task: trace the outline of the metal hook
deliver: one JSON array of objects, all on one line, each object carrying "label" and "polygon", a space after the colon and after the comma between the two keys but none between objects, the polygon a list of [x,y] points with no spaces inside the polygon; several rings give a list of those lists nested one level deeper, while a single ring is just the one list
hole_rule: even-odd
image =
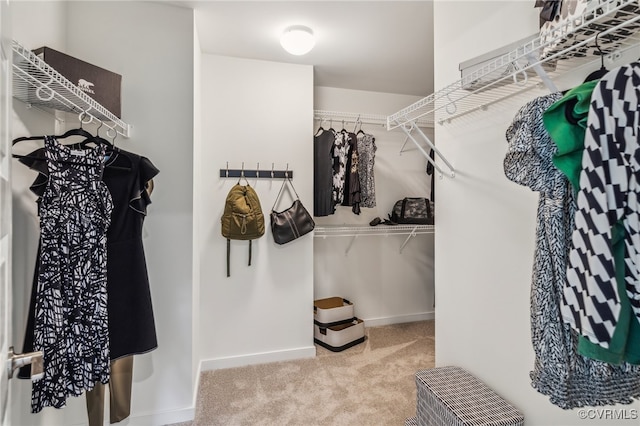
[{"label": "metal hook", "polygon": [[[515,85],[521,86],[521,87],[526,85],[528,81],[528,75],[525,70],[520,69],[517,63],[513,62],[512,65],[513,65],[515,70],[518,70],[512,76],[513,81]],[[518,73],[523,75],[523,79],[519,81],[517,77]]]},{"label": "metal hook", "polygon": [[259,178],[260,168],[259,162],[257,163],[256,174],[256,178]]},{"label": "metal hook", "polygon": [[226,176],[228,179],[229,175],[229,171],[228,160],[226,163]]},{"label": "metal hook", "polygon": [[[93,120],[93,116],[89,114],[85,111],[83,111],[79,114],[80,128],[83,128],[83,125],[88,124],[90,124]],[[88,121],[84,121],[84,119],[82,118],[86,117],[86,116],[90,117]]]},{"label": "metal hook", "polygon": [[449,103],[447,104],[445,109],[448,114],[451,115],[455,114],[457,111],[457,106],[454,100],[451,99],[450,94],[446,94],[448,95],[446,96],[449,101]]},{"label": "metal hook", "polygon": [[275,175],[274,172],[274,164],[272,161],[271,177],[273,179]]},{"label": "metal hook", "polygon": [[99,136],[99,131],[104,124],[105,123],[101,120],[98,120],[100,123],[99,127],[96,130],[96,135]]},{"label": "metal hook", "polygon": [[[55,91],[51,88],[49,86],[53,81],[54,79],[52,75],[47,83],[41,83],[41,84],[36,90],[36,96],[42,101],[49,101],[53,99],[55,95]],[[46,88],[50,90],[50,92],[49,96],[45,98],[42,94],[42,90]]]},{"label": "metal hook", "polygon": [[286,167],[285,174],[285,179],[288,179],[289,178],[288,173],[288,167],[289,165],[288,162]]},{"label": "metal hook", "polygon": [[[55,91],[52,89],[43,85],[36,89],[36,95],[41,101],[45,102],[49,101],[53,99],[55,95]],[[49,96],[45,98],[42,94],[42,90],[46,87],[50,90],[50,92]]]},{"label": "metal hook", "polygon": [[604,57],[605,55],[600,46],[598,42],[598,37],[600,34],[600,32],[598,32],[595,37],[595,45],[600,55],[601,61],[601,68],[605,68],[604,63]]},{"label": "metal hook", "polygon": [[243,178],[245,178],[244,171],[244,162],[242,162],[241,175],[240,177]]}]

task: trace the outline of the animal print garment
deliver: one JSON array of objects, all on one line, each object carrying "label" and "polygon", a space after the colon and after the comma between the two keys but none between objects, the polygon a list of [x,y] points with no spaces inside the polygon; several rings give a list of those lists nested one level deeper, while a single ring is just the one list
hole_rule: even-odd
[{"label": "animal print garment", "polygon": [[345,188],[345,183],[346,178],[348,157],[350,150],[350,138],[348,133],[344,131],[336,132],[336,136],[333,149],[333,159],[334,163],[333,172],[333,185],[332,192],[334,205],[338,205],[342,204],[345,198],[345,189],[348,191],[348,188]]},{"label": "animal print garment", "polygon": [[536,241],[531,288],[531,337],[535,356],[534,367],[530,374],[532,385],[541,394],[549,396],[550,402],[564,409],[588,406],[611,405],[618,403],[629,403],[640,394],[640,368],[629,364],[613,365],[579,355],[577,351],[577,335],[562,319],[560,309],[562,293],[566,280],[567,262],[575,211],[573,192],[566,176],[553,165],[552,158],[557,148],[547,133],[542,120],[544,111],[554,102],[563,97],[559,92],[534,99],[519,110],[507,131],[508,150],[504,162],[505,175],[512,181],[540,193],[537,216]]},{"label": "animal print garment", "polygon": [[34,350],[44,352],[44,377],[33,382],[32,395],[32,412],[39,412],[44,406],[65,407],[67,396],[79,396],[86,390],[92,389],[97,382],[107,383],[109,379],[109,349],[106,284],[106,231],[110,223],[110,216],[113,206],[111,196],[101,179],[106,148],[102,144],[92,149],[75,150],[61,144],[52,137],[45,137],[45,147],[49,177],[46,191],[39,201],[38,209],[41,229],[41,253],[39,261],[35,315]]},{"label": "animal print garment", "polygon": [[375,183],[374,169],[375,161],[375,154],[377,150],[374,135],[359,132],[357,135],[357,147],[359,159],[358,166],[358,172],[360,177],[361,193],[361,202],[360,206],[371,208],[376,206]]}]

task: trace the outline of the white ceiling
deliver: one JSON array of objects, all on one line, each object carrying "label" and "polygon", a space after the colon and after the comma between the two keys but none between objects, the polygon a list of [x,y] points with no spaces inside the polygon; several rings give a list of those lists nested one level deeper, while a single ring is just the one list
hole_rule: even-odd
[{"label": "white ceiling", "polygon": [[[180,1],[171,3],[195,9],[196,24],[202,51],[206,53],[281,62],[314,65],[314,85],[423,96],[433,93],[433,33],[432,29],[433,1]],[[286,53],[279,44],[279,35],[289,25],[305,25],[313,29],[317,40],[314,49],[302,58]]]}]

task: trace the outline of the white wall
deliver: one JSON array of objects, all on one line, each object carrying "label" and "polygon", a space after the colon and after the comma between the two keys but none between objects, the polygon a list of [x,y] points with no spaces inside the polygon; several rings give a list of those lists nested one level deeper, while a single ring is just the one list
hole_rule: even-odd
[{"label": "white wall", "polygon": [[[486,111],[471,114],[436,128],[437,141],[444,155],[457,168],[456,177],[437,181],[438,205],[436,246],[436,361],[437,365],[457,365],[467,369],[523,411],[527,426],[605,424],[604,420],[581,420],[576,410],[565,411],[550,403],[546,397],[536,392],[530,385],[529,373],[533,367],[534,356],[530,338],[529,304],[538,194],[505,178],[502,165],[506,149],[505,131],[520,107],[545,91],[532,91],[526,95],[493,105]],[[468,1],[460,2],[436,1],[434,6],[435,62],[435,90],[459,79],[458,63],[535,33],[538,27],[537,11],[529,1],[507,2]],[[638,424],[636,420],[610,420],[609,425]],[[626,409],[638,409],[640,403],[636,402]],[[582,81],[577,75],[574,85]],[[568,83],[563,88],[573,87]]]},{"label": "white wall", "polygon": [[202,79],[202,54],[196,24],[196,20],[194,15],[194,70],[194,112],[193,129],[194,134],[193,149],[193,227],[192,272],[193,276],[192,293],[192,360],[192,375],[194,379],[194,407],[197,394],[197,387],[199,382],[200,364],[200,280],[201,263],[198,254],[201,243],[200,233],[196,225],[201,222],[206,213],[202,208],[200,195],[207,184],[202,179],[202,162],[198,160],[202,158],[202,91],[201,87]]},{"label": "white wall", "polygon": [[[339,296],[354,302],[355,315],[365,320],[366,326],[372,326],[433,318],[434,303],[433,286],[433,234],[423,234],[412,238],[400,253],[400,248],[406,239],[406,235],[370,236],[358,237],[351,247],[352,237],[314,238],[314,299]],[[401,152],[405,136],[400,130],[388,131],[384,125],[363,124],[362,130],[375,136],[377,148],[374,171],[376,190],[376,208],[363,208],[360,215],[353,214],[350,207],[338,206],[335,215],[315,218],[318,225],[368,225],[374,217],[387,218],[395,202],[405,197],[430,197],[431,176],[426,174],[426,159],[410,140]],[[315,87],[314,109],[388,116],[420,99],[419,97],[324,87]],[[333,120],[333,128],[338,131],[342,129],[342,123],[338,120]],[[354,123],[347,123],[346,128],[352,132]],[[433,129],[427,128],[424,132],[432,137]],[[326,130],[331,124],[323,121],[322,125]],[[321,123],[316,121],[314,132]]]},{"label": "white wall", "polygon": [[[203,54],[201,61],[202,130],[201,145],[197,147],[202,190],[196,194],[200,204],[196,226],[201,246],[196,255],[200,257],[200,344],[204,370],[276,360],[314,356],[313,334],[313,237],[308,235],[288,244],[280,246],[274,243],[269,228],[261,239],[254,240],[252,265],[247,267],[248,241],[231,241],[231,276],[226,278],[226,240],[221,236],[220,223],[227,192],[239,179],[220,179],[218,170],[228,167],[255,169],[259,163],[262,170],[269,170],[273,162],[275,169],[284,170],[287,165],[294,173],[293,183],[303,203],[312,211],[313,159],[312,153],[313,119],[313,67],[225,57]],[[248,179],[259,196],[268,229],[270,211],[283,181],[266,179]],[[280,211],[293,200],[284,195]]]},{"label": "white wall", "polygon": [[[117,2],[21,3],[11,3],[16,14],[13,25],[15,38],[31,48],[47,45],[123,75],[122,88],[122,112],[124,120],[133,125],[132,138],[117,138],[116,143],[122,148],[149,157],[160,170],[145,225],[144,239],[159,346],[154,352],[135,357],[132,416],[119,424],[128,425],[162,424],[192,418],[194,379],[192,369],[192,202],[194,38],[193,13],[190,9],[144,2]],[[72,398],[64,410],[45,409],[40,415],[29,414],[30,383],[22,381],[15,383],[13,414],[18,417],[11,423],[17,425],[81,424],[87,422],[83,398]],[[19,105],[16,112],[21,117],[30,117],[14,126],[16,134],[43,134],[43,128],[48,131],[53,127],[53,116],[37,111],[26,111]],[[22,276],[23,282],[13,281],[16,287],[30,290],[32,271],[29,277]],[[19,216],[22,203],[17,203],[16,235],[25,227]],[[35,238],[25,253],[32,256],[25,262],[33,266]],[[21,319],[27,307],[22,306],[16,316]],[[53,8],[53,14],[43,13],[43,7]],[[24,188],[16,188],[17,196],[24,196]],[[69,125],[74,128],[76,124],[70,116]],[[17,178],[14,187],[22,182]]]}]

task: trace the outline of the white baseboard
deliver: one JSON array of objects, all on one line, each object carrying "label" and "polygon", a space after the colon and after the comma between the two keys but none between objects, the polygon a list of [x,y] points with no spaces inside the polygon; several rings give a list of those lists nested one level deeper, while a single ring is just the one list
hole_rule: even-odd
[{"label": "white baseboard", "polygon": [[435,312],[433,311],[399,316],[388,317],[370,318],[362,318],[366,327],[374,327],[401,323],[422,321],[435,319]]},{"label": "white baseboard", "polygon": [[282,361],[286,361],[304,358],[312,358],[316,356],[316,350],[315,346],[307,347],[281,351],[266,352],[228,357],[215,358],[201,361],[201,371],[207,371],[251,365]]}]

